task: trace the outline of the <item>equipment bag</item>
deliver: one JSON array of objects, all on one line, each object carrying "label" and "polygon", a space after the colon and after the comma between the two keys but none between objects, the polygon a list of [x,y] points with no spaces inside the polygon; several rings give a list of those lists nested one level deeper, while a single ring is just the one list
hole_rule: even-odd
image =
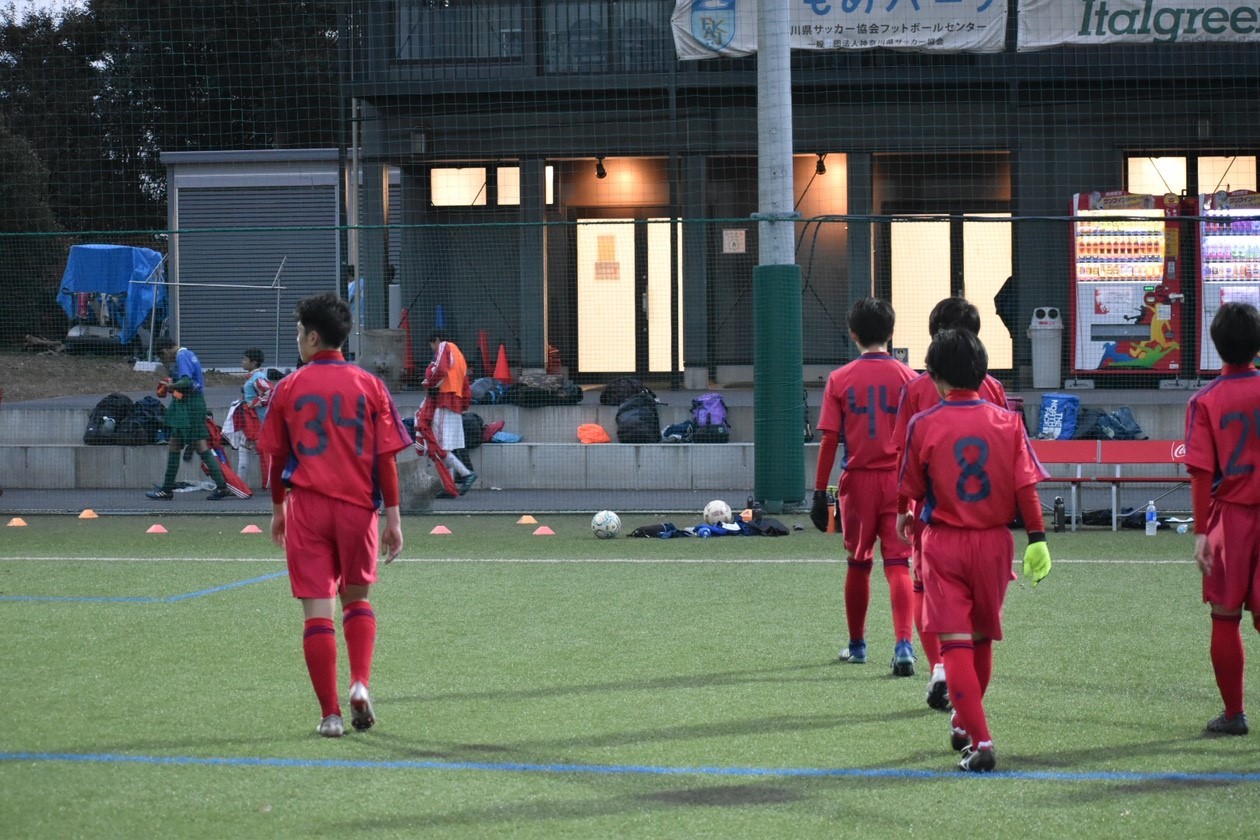
[{"label": "equipment bag", "polygon": [[94,445],[114,445],[120,442],[119,431],[134,409],[135,403],[130,397],[121,393],[112,393],[99,401],[89,413],[87,426],[83,439],[85,444]]},{"label": "equipment bag", "polygon": [[1042,395],[1037,438],[1048,440],[1068,440],[1076,436],[1077,418],[1080,406],[1079,398],[1074,395],[1059,393],[1047,393]]},{"label": "equipment bag", "polygon": [[134,403],[132,410],[125,420],[118,425],[118,443],[131,446],[148,445],[160,442],[165,422],[165,407],[155,396],[145,396]]},{"label": "equipment bag", "polygon": [[599,399],[600,405],[613,406],[619,406],[627,399],[640,393],[649,393],[654,399],[656,395],[639,380],[633,377],[621,377],[608,383],[600,393]]},{"label": "equipment bag", "polygon": [[728,410],[723,398],[720,393],[706,393],[692,400],[691,417],[696,426],[692,439],[695,443],[729,443]]},{"label": "equipment bag", "polygon": [[484,420],[479,414],[472,412],[464,412],[461,416],[463,425],[466,449],[474,449],[480,446],[485,440],[484,434],[485,424]]},{"label": "equipment bag", "polygon": [[615,418],[617,438],[620,443],[656,443],[661,441],[661,428],[656,398],[647,391],[630,397],[620,404]]}]

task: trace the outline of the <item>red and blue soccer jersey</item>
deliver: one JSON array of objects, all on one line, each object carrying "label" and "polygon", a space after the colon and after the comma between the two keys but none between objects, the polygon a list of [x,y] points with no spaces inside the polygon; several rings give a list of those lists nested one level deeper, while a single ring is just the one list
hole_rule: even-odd
[{"label": "red and blue soccer jersey", "polygon": [[914,416],[909,424],[900,477],[899,494],[913,500],[923,500],[918,517],[927,524],[972,529],[1004,527],[1014,520],[1017,510],[1016,491],[1049,477],[1031,450],[1021,415],[981,399],[975,391],[953,391],[948,399]]},{"label": "red and blue soccer jersey", "polygon": [[[934,381],[929,374],[923,372],[907,383],[901,392],[894,434],[899,446],[903,447],[910,420],[914,415],[939,403],[941,398]],[[1000,407],[1006,407],[1006,393],[1002,384],[991,376],[986,376],[978,392],[979,397]]]},{"label": "red and blue soccer jersey", "polygon": [[1186,466],[1205,471],[1213,475],[1213,498],[1240,505],[1260,505],[1260,372],[1249,366],[1227,366],[1222,375],[1195,394],[1189,401],[1186,418]]},{"label": "red and blue soccer jersey", "polygon": [[903,386],[915,376],[913,370],[887,353],[868,352],[831,373],[825,386],[817,430],[837,432],[844,449],[841,467],[846,470],[895,470],[899,445],[893,435],[899,398]]},{"label": "red and blue soccer jersey", "polygon": [[284,461],[284,480],[289,484],[361,507],[376,509],[381,499],[377,478],[377,461],[411,446],[411,439],[386,385],[377,377],[345,361],[339,351],[325,351],[316,355],[309,363],[280,381],[273,391],[267,416],[259,435],[258,449]]}]

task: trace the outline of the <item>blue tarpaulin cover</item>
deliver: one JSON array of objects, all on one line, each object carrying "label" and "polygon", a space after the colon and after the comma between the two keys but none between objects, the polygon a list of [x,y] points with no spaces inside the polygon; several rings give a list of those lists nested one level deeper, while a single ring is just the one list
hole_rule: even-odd
[{"label": "blue tarpaulin cover", "polygon": [[120,343],[128,343],[148,318],[156,303],[160,321],[165,311],[166,297],[162,254],[150,249],[117,245],[91,244],[72,246],[57,298],[58,303],[71,319],[75,318],[76,309],[74,295],[78,293],[91,293],[111,295],[125,295],[125,307],[121,321]]}]

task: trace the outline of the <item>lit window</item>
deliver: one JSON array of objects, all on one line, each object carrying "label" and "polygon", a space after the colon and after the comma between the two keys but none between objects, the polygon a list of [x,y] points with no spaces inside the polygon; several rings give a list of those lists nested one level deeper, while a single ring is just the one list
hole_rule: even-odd
[{"label": "lit window", "polygon": [[1183,194],[1187,187],[1187,161],[1185,157],[1130,157],[1127,162],[1128,174],[1128,193],[1147,195]]},{"label": "lit window", "polygon": [[436,168],[431,171],[431,201],[434,206],[483,206],[487,204],[486,187],[487,170],[483,167],[470,167],[466,168]]},{"label": "lit window", "polygon": [[1247,190],[1256,191],[1257,185],[1256,156],[1230,156],[1228,157],[1199,157],[1198,162],[1198,171],[1199,193],[1209,194],[1222,190],[1226,191]]},{"label": "lit window", "polygon": [[[520,172],[519,167],[498,167],[497,171],[498,202],[499,206],[509,206],[520,205]],[[546,195],[545,202],[548,206],[554,204],[554,168],[546,165],[545,170],[546,185],[545,189]]]}]

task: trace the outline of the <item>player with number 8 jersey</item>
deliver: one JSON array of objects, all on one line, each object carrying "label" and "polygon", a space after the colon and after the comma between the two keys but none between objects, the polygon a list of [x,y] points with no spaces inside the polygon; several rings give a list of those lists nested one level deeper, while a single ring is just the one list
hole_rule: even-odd
[{"label": "player with number 8 jersey", "polygon": [[1023,569],[1036,583],[1050,571],[1050,561],[1036,484],[1048,476],[1030,448],[1021,415],[981,399],[978,391],[987,373],[987,354],[977,335],[965,329],[946,329],[935,335],[926,357],[927,368],[943,401],[910,419],[900,471],[898,530],[904,540],[910,541],[909,501],[922,501],[917,514],[925,524],[921,539],[924,562],[925,631],[939,635],[954,713],[951,719],[951,745],[965,752],[959,768],[969,771],[993,771],[995,754],[982,701],[992,672],[992,642],[1003,638],[1001,617],[1003,600],[1013,574],[1014,544],[1009,528],[1018,508],[1030,536]]}]

